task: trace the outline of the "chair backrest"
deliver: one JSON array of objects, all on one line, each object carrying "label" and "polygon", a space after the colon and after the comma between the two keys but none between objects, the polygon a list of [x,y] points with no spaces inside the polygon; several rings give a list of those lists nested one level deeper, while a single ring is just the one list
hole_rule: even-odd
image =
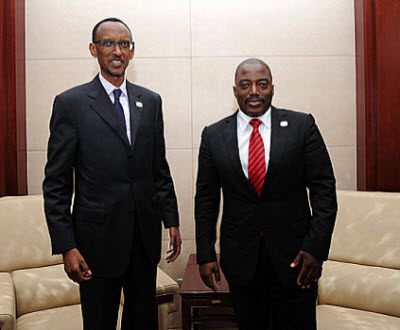
[{"label": "chair backrest", "polygon": [[51,256],[50,240],[43,210],[43,200],[42,196],[35,196],[4,197],[0,198],[0,271],[11,271],[21,269],[39,267],[62,263],[62,256]]},{"label": "chair backrest", "polygon": [[324,264],[322,276],[319,282],[319,304],[335,305],[400,317],[400,193],[363,192],[339,191],[338,196],[339,211],[333,235],[329,260]]},{"label": "chair backrest", "polygon": [[329,256],[330,260],[340,261],[366,265],[400,269],[400,193],[367,192],[353,191],[338,191],[338,214],[333,235],[331,248]]}]

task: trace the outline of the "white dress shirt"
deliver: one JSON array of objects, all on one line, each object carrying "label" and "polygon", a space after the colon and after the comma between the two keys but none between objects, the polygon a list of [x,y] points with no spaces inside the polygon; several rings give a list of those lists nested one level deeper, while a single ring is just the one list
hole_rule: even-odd
[{"label": "white dress shirt", "polygon": [[119,99],[123,109],[125,118],[127,135],[129,142],[131,142],[131,137],[130,116],[129,103],[126,85],[126,76],[121,86],[117,87],[112,84],[104,78],[100,71],[99,77],[100,81],[107,93],[110,98],[110,99],[113,104],[115,103],[115,99],[113,91],[119,88],[122,92]]},{"label": "white dress shirt", "polygon": [[264,144],[265,156],[265,161],[266,169],[268,169],[270,154],[271,132],[271,106],[262,116],[256,117],[250,117],[243,112],[240,108],[237,115],[237,136],[239,152],[239,155],[243,171],[246,177],[248,178],[248,166],[249,146],[250,138],[253,128],[250,124],[251,119],[258,119],[262,121],[259,127],[259,132],[262,138]]}]

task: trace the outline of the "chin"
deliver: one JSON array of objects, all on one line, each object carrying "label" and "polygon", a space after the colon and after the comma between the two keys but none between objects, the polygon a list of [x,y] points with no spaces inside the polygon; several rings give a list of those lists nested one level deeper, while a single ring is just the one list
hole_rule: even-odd
[{"label": "chin", "polygon": [[126,70],[124,70],[120,72],[112,72],[114,71],[107,70],[108,74],[113,77],[120,77],[124,75],[125,71]]},{"label": "chin", "polygon": [[246,115],[248,115],[250,117],[258,117],[264,114],[268,109],[245,109],[244,111]]}]

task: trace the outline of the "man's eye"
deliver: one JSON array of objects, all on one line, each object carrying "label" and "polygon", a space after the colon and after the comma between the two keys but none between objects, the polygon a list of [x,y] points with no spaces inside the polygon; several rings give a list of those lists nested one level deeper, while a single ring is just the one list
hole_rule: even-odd
[{"label": "man's eye", "polygon": [[268,87],[268,83],[264,82],[260,82],[259,85],[260,87],[264,88]]},{"label": "man's eye", "polygon": [[104,40],[103,42],[103,46],[108,47],[112,46],[112,41],[110,40]]},{"label": "man's eye", "polygon": [[121,41],[120,44],[122,48],[129,48],[129,42],[127,41]]},{"label": "man's eye", "polygon": [[242,88],[248,88],[249,87],[249,83],[241,83],[240,86]]}]

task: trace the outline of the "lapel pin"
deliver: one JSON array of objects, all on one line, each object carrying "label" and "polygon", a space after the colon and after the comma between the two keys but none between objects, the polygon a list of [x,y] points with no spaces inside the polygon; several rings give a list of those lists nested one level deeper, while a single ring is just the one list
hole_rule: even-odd
[{"label": "lapel pin", "polygon": [[280,124],[281,127],[287,127],[288,126],[288,122],[286,121],[281,121]]},{"label": "lapel pin", "polygon": [[141,108],[143,108],[143,104],[141,102],[137,101],[136,103],[136,107]]}]

